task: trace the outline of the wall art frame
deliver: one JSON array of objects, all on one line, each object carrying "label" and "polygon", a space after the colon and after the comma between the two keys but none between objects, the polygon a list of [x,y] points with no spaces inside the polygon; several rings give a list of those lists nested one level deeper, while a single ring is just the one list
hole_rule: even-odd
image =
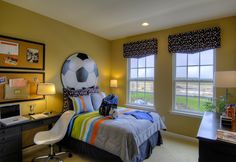
[{"label": "wall art frame", "polygon": [[18,69],[39,70],[45,70],[45,44],[43,43],[26,40],[18,38],[9,37],[9,36],[0,35],[0,68],[13,69]]}]

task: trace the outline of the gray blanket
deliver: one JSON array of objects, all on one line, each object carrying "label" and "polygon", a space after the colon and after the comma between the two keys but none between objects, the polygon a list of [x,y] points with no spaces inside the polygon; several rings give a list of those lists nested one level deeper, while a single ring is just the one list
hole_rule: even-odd
[{"label": "gray blanket", "polygon": [[134,117],[130,115],[125,115],[121,112],[126,110],[124,109],[126,108],[123,108],[119,109],[119,116],[117,119],[113,120],[107,120],[103,122],[100,126],[98,130],[97,137],[94,144],[95,146],[113,154],[118,156],[125,162],[131,162],[133,157],[138,154],[139,154],[140,150],[139,151],[139,146],[144,142],[156,132],[162,129],[166,129],[165,125],[164,124],[159,115],[159,114],[152,112],[150,113],[154,120],[154,122],[153,123],[147,120],[143,119],[137,119]]}]

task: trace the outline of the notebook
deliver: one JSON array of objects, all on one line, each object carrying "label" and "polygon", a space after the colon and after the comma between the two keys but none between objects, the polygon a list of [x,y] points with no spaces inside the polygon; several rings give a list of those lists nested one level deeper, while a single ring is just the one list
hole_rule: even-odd
[{"label": "notebook", "polygon": [[39,119],[49,117],[47,115],[40,113],[42,114],[38,114],[30,115],[33,119]]},{"label": "notebook", "polygon": [[13,125],[24,122],[29,120],[29,119],[20,115],[20,105],[18,104],[14,105],[11,105],[0,107],[0,122],[4,125],[6,126]]},{"label": "notebook", "polygon": [[14,125],[25,122],[29,120],[29,118],[21,116],[15,116],[13,117],[2,119],[0,121],[3,125],[7,126]]}]

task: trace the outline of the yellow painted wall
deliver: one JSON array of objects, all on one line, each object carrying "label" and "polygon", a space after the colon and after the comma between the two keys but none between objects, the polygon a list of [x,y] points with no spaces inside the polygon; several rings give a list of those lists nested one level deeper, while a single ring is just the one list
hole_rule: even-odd
[{"label": "yellow painted wall", "polygon": [[[232,17],[205,22],[178,27],[140,35],[130,37],[113,41],[109,41],[89,33],[70,26],[46,17],[7,3],[0,1],[0,22],[0,34],[35,41],[41,42],[46,44],[46,81],[56,83],[57,96],[49,97],[48,107],[53,110],[60,111],[62,106],[62,87],[60,77],[61,66],[66,58],[71,54],[77,51],[87,53],[95,60],[98,65],[100,74],[99,81],[99,86],[107,93],[109,93],[109,77],[118,79],[118,88],[113,90],[119,97],[119,101],[120,105],[124,105],[126,101],[126,86],[127,80],[126,76],[127,70],[127,60],[123,58],[123,43],[156,37],[158,38],[158,55],[156,58],[156,81],[155,85],[157,90],[155,96],[157,103],[156,110],[165,117],[168,130],[181,134],[194,137],[196,134],[200,122],[200,118],[187,117],[171,114],[170,112],[172,104],[172,55],[168,53],[167,42],[168,35],[213,26],[220,26],[222,30],[222,47],[217,50],[217,70],[236,70],[236,16]],[[28,105],[32,103],[36,103],[36,111],[41,111],[44,107],[44,100],[33,102],[25,102],[21,103],[23,109],[23,114],[28,113]],[[231,102],[236,102],[236,92],[233,88],[229,90],[234,96]],[[217,95],[222,95],[224,91],[220,89],[217,89]]]},{"label": "yellow painted wall", "polygon": [[[107,40],[86,32],[41,15],[32,12],[16,6],[0,1],[0,34],[3,35],[25,39],[45,43],[46,45],[46,68],[45,72],[46,76],[46,82],[51,82],[56,84],[56,89],[57,93],[56,96],[50,97],[48,99],[48,109],[60,111],[62,107],[62,86],[60,76],[61,68],[63,63],[68,56],[76,52],[83,52],[89,54],[90,57],[94,59],[98,66],[99,70],[99,85],[101,89],[107,93],[109,93],[110,61],[111,42]],[[36,103],[36,113],[44,109],[44,103],[45,103],[42,99],[41,101],[31,102],[25,102],[21,103],[23,114],[28,113],[28,105],[32,103]]]},{"label": "yellow painted wall", "polygon": [[[127,60],[123,56],[123,44],[128,42],[156,37],[158,40],[158,54],[156,58],[156,76],[155,87],[156,89],[155,98],[157,101],[156,109],[163,117],[164,115],[166,120],[165,122],[169,131],[189,136],[195,137],[197,133],[198,127],[200,123],[200,118],[189,117],[171,114],[170,112],[172,108],[172,55],[168,51],[168,35],[177,33],[182,32],[190,31],[208,27],[217,26],[221,27],[222,33],[222,47],[216,50],[217,55],[216,60],[216,71],[229,70],[236,70],[236,16],[231,17],[194,24],[177,27],[165,30],[158,31],[150,33],[133,36],[122,39],[112,41],[112,51],[111,78],[117,78],[119,88],[113,91],[119,95],[119,102],[122,106],[126,103],[127,75]],[[235,89],[230,89],[230,91],[234,97],[231,98],[231,102],[236,102],[236,93]],[[224,91],[221,89],[217,89],[217,96],[222,95]]]}]

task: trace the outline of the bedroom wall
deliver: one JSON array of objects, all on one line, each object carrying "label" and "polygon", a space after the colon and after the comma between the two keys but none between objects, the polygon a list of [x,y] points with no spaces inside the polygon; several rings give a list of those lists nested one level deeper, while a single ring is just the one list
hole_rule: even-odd
[{"label": "bedroom wall", "polygon": [[[156,58],[156,81],[155,85],[157,90],[155,94],[155,97],[157,101],[156,109],[161,115],[165,117],[165,122],[169,131],[177,133],[188,136],[196,137],[197,132],[201,119],[196,117],[190,117],[179,115],[173,114],[170,112],[172,108],[172,55],[168,51],[168,35],[183,32],[200,29],[205,27],[220,26],[222,31],[222,47],[215,52],[217,52],[216,63],[216,71],[231,70],[236,70],[236,44],[235,46],[236,38],[236,16],[226,18],[209,21],[188,25],[173,28],[139,35],[129,37],[112,41],[112,53],[111,74],[111,78],[115,78],[118,79],[118,88],[114,89],[114,93],[118,94],[119,100],[120,105],[125,105],[126,101],[127,75],[127,60],[123,58],[123,43],[127,43],[127,42],[157,37],[158,41],[158,54]],[[232,95],[231,102],[236,102],[236,89],[229,89]],[[217,89],[217,96],[222,95],[224,91],[221,89]]]},{"label": "bedroom wall", "polygon": [[[19,7],[0,1],[0,12],[1,10],[0,19],[0,34],[3,35],[19,38],[35,41],[41,42],[46,44],[46,68],[45,72],[46,76],[46,82],[51,82],[56,84],[56,88],[57,94],[54,96],[48,98],[48,109],[51,109],[55,111],[61,111],[62,105],[62,86],[60,76],[61,68],[63,63],[67,57],[75,52],[83,52],[89,54],[89,56],[93,58],[98,65],[100,77],[99,78],[99,85],[101,89],[109,94],[110,60],[111,42],[107,40],[89,33],[49,18]],[[41,111],[44,106],[44,100],[34,102],[32,103],[36,103],[36,111]],[[27,113],[29,109],[27,106],[33,102],[21,102],[23,113]]]},{"label": "bedroom wall", "polygon": [[[222,47],[217,50],[217,70],[236,70],[236,48],[235,44],[236,38],[236,16],[178,27],[129,37],[112,41],[109,41],[89,33],[46,17],[4,2],[0,0],[0,21],[0,34],[35,41],[41,42],[46,44],[46,82],[51,82],[55,83],[57,92],[56,96],[49,97],[48,106],[51,109],[55,111],[60,111],[62,106],[62,87],[60,77],[60,73],[61,67],[65,59],[71,54],[77,51],[88,53],[96,62],[98,64],[100,76],[99,81],[99,85],[106,93],[110,93],[109,85],[110,73],[112,78],[118,79],[118,88],[113,90],[119,97],[119,105],[125,105],[126,99],[126,80],[127,64],[126,59],[123,58],[123,43],[142,39],[146,39],[154,37],[158,37],[158,55],[156,58],[157,67],[156,74],[156,84],[157,90],[155,96],[157,103],[156,110],[163,116],[165,116],[166,123],[168,130],[174,132],[185,135],[195,137],[197,132],[200,121],[200,118],[189,117],[172,114],[170,113],[172,104],[172,56],[168,53],[167,46],[168,46],[167,41],[168,35],[212,26],[220,26],[222,30]],[[44,100],[33,102],[21,102],[23,113],[28,113],[28,105],[32,103],[36,103],[36,111],[41,111],[44,106]],[[236,90],[230,88],[230,92],[234,95],[232,102],[236,102]],[[222,95],[224,91],[220,89],[217,89],[217,95]]]}]

